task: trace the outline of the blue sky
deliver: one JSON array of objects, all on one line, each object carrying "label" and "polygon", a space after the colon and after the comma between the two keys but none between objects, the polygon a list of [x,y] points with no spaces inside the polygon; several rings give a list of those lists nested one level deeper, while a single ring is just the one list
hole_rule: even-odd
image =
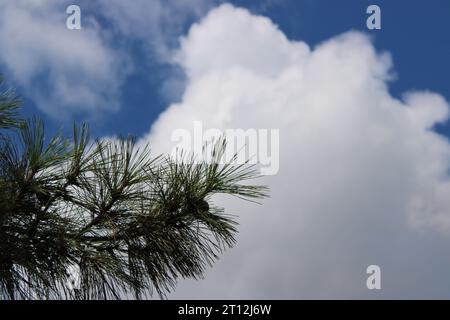
[{"label": "blue sky", "polygon": [[[271,1],[238,0],[229,2],[248,9],[252,12],[269,17],[292,40],[302,40],[313,46],[331,37],[353,29],[369,33],[374,39],[374,45],[379,50],[388,50],[393,56],[396,78],[389,87],[393,95],[400,96],[402,92],[415,89],[427,89],[438,92],[450,99],[450,69],[447,62],[450,55],[450,41],[447,41],[450,28],[450,20],[448,16],[450,9],[450,3],[444,0],[420,1],[370,1],[348,0],[337,1],[327,0],[309,1],[287,0]],[[146,133],[157,116],[171,102],[179,100],[180,89],[183,85],[183,72],[168,64],[148,57],[148,53],[143,47],[140,39],[134,40],[127,50],[130,59],[140,65],[129,74],[120,89],[120,109],[115,112],[102,113],[100,117],[96,114],[85,114],[58,119],[50,117],[38,109],[33,100],[28,97],[26,91],[17,90],[25,101],[23,111],[27,116],[38,114],[44,118],[50,132],[61,127],[71,127],[72,121],[93,120],[92,132],[93,136],[116,135],[134,135],[141,136]],[[364,11],[372,3],[378,4],[382,10],[382,30],[368,31],[365,26],[367,16]],[[173,47],[177,46],[177,37],[185,34],[192,23],[200,18],[187,15],[180,27],[180,33],[172,36],[169,43]],[[105,28],[114,28],[113,22],[102,19],[102,14],[93,8],[88,8],[83,13],[94,17],[103,22]],[[178,83],[176,94],[164,94],[163,83],[172,80]],[[450,135],[449,125],[438,125],[439,132]],[[118,47],[127,39],[120,35],[111,44]],[[0,65],[0,71],[8,78],[8,72]],[[52,90],[44,81],[43,90]],[[64,5],[59,6],[64,11]]]}]

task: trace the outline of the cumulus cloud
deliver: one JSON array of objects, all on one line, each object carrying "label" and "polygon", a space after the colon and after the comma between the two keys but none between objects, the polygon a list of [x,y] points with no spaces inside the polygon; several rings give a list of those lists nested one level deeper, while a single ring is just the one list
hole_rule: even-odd
[{"label": "cumulus cloud", "polygon": [[[188,83],[181,102],[170,106],[158,119],[142,142],[150,142],[155,152],[170,152],[174,144],[170,140],[173,131],[180,128],[192,130],[194,121],[201,120],[205,128],[275,128],[280,130],[280,170],[278,175],[265,177],[261,182],[270,185],[272,197],[259,206],[232,199],[219,197],[215,200],[234,214],[239,214],[240,234],[237,247],[227,252],[202,281],[181,281],[172,298],[391,298],[448,297],[450,293],[447,281],[450,269],[449,238],[450,226],[449,141],[432,130],[434,125],[447,120],[450,106],[440,95],[429,92],[408,92],[400,99],[392,96],[388,90],[392,66],[390,54],[377,52],[367,35],[353,31],[332,38],[313,48],[302,42],[290,41],[269,19],[229,5],[222,5],[209,13],[202,21],[193,25],[182,41],[176,59],[187,75]],[[372,264],[380,265],[382,272],[382,291],[369,291],[366,287],[366,267]]]}]

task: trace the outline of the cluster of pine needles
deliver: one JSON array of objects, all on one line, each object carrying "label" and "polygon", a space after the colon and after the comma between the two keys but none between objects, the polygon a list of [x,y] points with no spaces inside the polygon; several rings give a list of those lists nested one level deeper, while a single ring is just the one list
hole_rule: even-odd
[{"label": "cluster of pine needles", "polygon": [[179,278],[200,278],[223,250],[234,245],[237,225],[235,216],[226,214],[223,209],[213,205],[211,197],[217,194],[227,194],[253,201],[266,196],[268,190],[263,186],[245,184],[241,182],[258,177],[257,169],[249,165],[219,164],[226,147],[225,139],[220,141],[212,148],[212,161],[198,163],[193,161],[175,161],[167,156],[152,157],[148,146],[138,148],[133,137],[114,140],[90,140],[87,124],[73,127],[73,137],[65,138],[61,133],[46,139],[43,121],[38,119],[21,120],[16,109],[21,105],[12,91],[2,90],[0,97],[0,299],[120,299],[128,296],[137,299],[152,297],[155,293],[163,298],[174,288]]}]

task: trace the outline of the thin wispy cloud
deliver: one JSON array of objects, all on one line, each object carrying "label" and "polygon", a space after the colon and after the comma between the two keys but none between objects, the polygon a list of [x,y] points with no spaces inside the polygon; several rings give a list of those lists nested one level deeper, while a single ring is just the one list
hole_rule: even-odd
[{"label": "thin wispy cloud", "polygon": [[[149,59],[165,63],[172,63],[166,58],[171,56],[170,51],[181,31],[181,27],[189,18],[194,19],[206,11],[209,2],[201,0],[177,1],[163,2],[158,0],[146,1],[135,1],[133,5],[120,1],[80,1],[83,25],[81,30],[67,30],[66,25],[66,7],[72,2],[66,1],[55,1],[5,0],[0,3],[0,41],[2,45],[0,52],[0,64],[12,77],[12,81],[47,114],[55,118],[68,117],[78,114],[88,115],[114,112],[121,108],[120,100],[123,85],[132,71],[141,67],[142,62],[134,59],[125,43],[132,40],[142,43]],[[170,93],[169,88],[162,88]]]}]

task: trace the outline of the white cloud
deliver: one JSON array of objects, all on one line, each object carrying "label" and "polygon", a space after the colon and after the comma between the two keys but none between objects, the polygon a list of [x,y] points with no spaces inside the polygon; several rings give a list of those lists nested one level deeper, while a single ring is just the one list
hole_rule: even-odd
[{"label": "white cloud", "polygon": [[0,62],[8,71],[13,76],[13,80],[37,103],[40,108],[54,116],[63,116],[72,113],[101,110],[110,111],[118,109],[117,98],[124,65],[119,53],[109,48],[102,36],[99,28],[93,19],[83,16],[83,29],[72,31],[66,28],[66,9],[67,3],[47,0],[38,2],[26,0],[12,1],[7,0],[0,3],[0,41],[2,49],[0,53]]},{"label": "white cloud", "polygon": [[[448,297],[450,293],[447,281],[450,271],[449,237],[450,219],[450,187],[448,178],[450,146],[447,140],[430,130],[435,123],[446,121],[450,106],[440,95],[428,92],[410,92],[400,100],[390,95],[387,85],[390,78],[391,60],[388,53],[377,53],[367,36],[354,31],[331,39],[312,49],[306,43],[290,41],[271,21],[230,5],[223,5],[211,11],[200,23],[193,26],[182,41],[180,50],[176,57],[188,76],[188,83],[181,103],[172,105],[163,113],[142,142],[150,142],[155,153],[170,152],[173,145],[170,140],[172,131],[179,128],[192,129],[194,120],[202,120],[205,128],[280,128],[280,170],[278,175],[263,178],[271,188],[271,196],[261,207],[231,199],[217,198],[231,213],[238,214],[241,225],[237,247],[227,252],[209,272],[205,281],[182,281],[171,298],[295,298]],[[380,265],[382,270],[382,290],[377,292],[366,290],[366,267],[372,264]]]}]

